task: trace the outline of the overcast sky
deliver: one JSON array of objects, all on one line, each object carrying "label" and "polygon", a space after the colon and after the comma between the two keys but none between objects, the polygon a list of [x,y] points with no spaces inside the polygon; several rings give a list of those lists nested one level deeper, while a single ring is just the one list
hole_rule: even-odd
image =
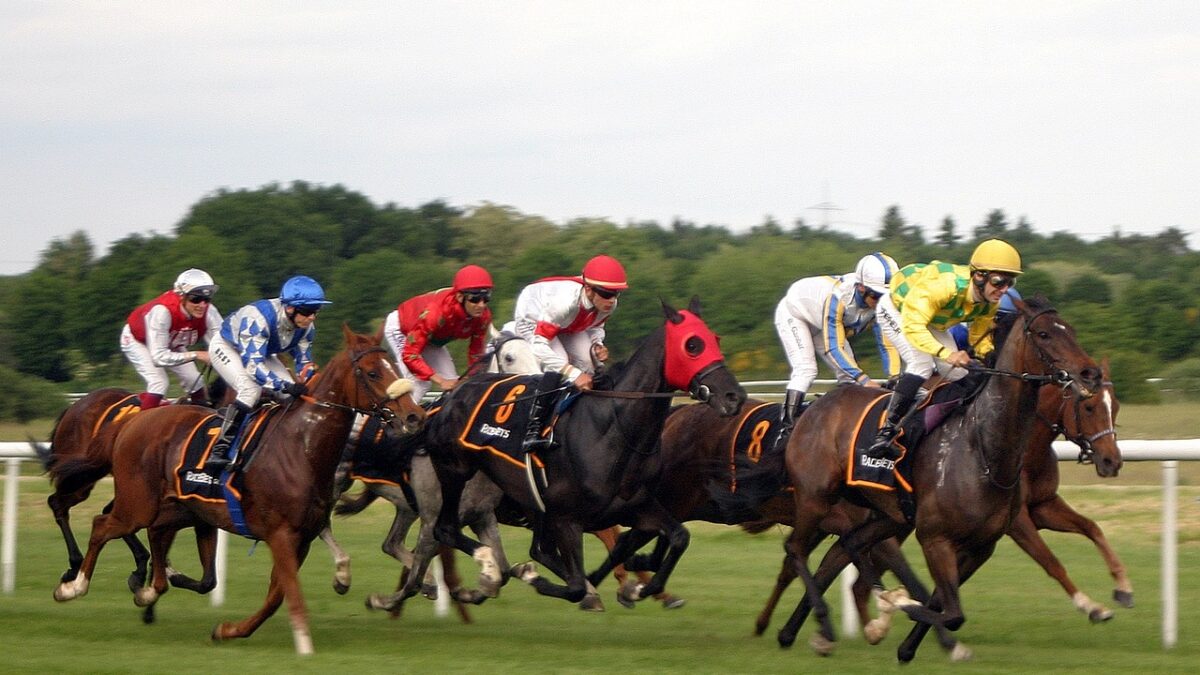
[{"label": "overcast sky", "polygon": [[1147,0],[1135,2],[765,2],[574,2],[569,0],[473,2],[205,2],[53,2],[5,0],[0,5],[0,275],[28,271],[51,240],[85,229],[102,255],[111,242],[136,232],[169,233],[193,203],[218,188],[255,188],[270,182],[340,183],[376,201],[413,207],[438,198],[463,207],[489,200],[561,222],[579,216],[670,222],[674,217],[743,230],[770,215],[787,226],[800,217],[866,238],[892,203],[930,235],[951,214],[966,234],[996,207],[1046,233],[1065,229],[1090,239],[1120,231],[1153,234],[1171,226],[1194,232],[1200,224],[1200,1]]}]

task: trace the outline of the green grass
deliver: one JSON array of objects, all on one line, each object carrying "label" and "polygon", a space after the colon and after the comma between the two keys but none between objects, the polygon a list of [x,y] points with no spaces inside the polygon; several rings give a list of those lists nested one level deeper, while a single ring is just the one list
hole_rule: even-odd
[{"label": "green grass", "polygon": [[[255,672],[521,672],[777,673],[803,671],[850,673],[899,672],[894,651],[910,624],[903,617],[883,644],[873,648],[858,639],[843,639],[834,655],[822,660],[804,645],[813,628],[808,624],[794,648],[781,651],[774,638],[783,610],[764,637],[751,636],[753,621],[776,575],[781,555],[779,531],[751,537],[734,528],[693,523],[693,542],[672,579],[669,590],[689,600],[685,608],[668,611],[648,600],[631,612],[615,604],[611,581],[600,589],[610,609],[604,614],[584,613],[562,601],[541,597],[519,582],[509,582],[500,597],[473,609],[475,624],[434,616],[431,602],[415,597],[398,621],[363,608],[366,593],[391,589],[399,566],[378,549],[392,512],[379,503],[360,515],[334,523],[340,539],[354,558],[354,586],[347,596],[337,596],[330,588],[332,566],[324,546],[317,541],[302,572],[316,652],[311,658],[295,657],[285,607],[249,639],[214,646],[207,638],[214,623],[244,617],[260,606],[271,556],[263,546],[247,557],[248,542],[233,541],[226,605],[214,609],[207,598],[176,589],[161,599],[156,625],[144,626],[124,584],[131,560],[120,541],[106,548],[89,596],[61,605],[50,597],[66,561],[61,541],[45,504],[46,486],[40,477],[21,480],[16,593],[0,597],[0,627],[6,642],[0,672],[198,672],[216,669]],[[1097,518],[1132,572],[1137,608],[1118,609],[1115,620],[1094,626],[1072,607],[1065,594],[1006,538],[995,556],[962,591],[968,620],[958,636],[976,652],[973,662],[951,665],[931,639],[916,658],[921,673],[1095,672],[1098,666],[1118,672],[1194,672],[1200,649],[1198,591],[1190,571],[1200,556],[1200,519],[1195,506],[1200,488],[1185,488],[1181,497],[1180,641],[1173,650],[1163,650],[1160,635],[1158,489],[1114,486],[1065,488],[1064,494],[1081,511]],[[1084,590],[1104,602],[1113,586],[1091,544],[1082,538],[1047,533],[1048,540]],[[190,536],[183,532],[172,556],[178,568],[198,572]],[[107,480],[76,516],[80,536],[86,535],[88,517],[112,492]],[[524,530],[504,529],[510,557],[521,560],[529,542]],[[588,541],[588,559],[594,565],[600,554],[598,544]],[[460,557],[460,567],[473,577],[475,564]],[[793,606],[799,591],[791,589],[782,606]],[[909,547],[909,559],[920,563],[920,553]]]}]

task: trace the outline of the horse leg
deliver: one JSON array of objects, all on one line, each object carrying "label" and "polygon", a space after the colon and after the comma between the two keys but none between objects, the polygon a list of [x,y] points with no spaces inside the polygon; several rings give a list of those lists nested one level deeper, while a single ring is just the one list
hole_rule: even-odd
[{"label": "horse leg", "polygon": [[758,616],[755,623],[755,636],[761,636],[769,625],[770,619],[783,594],[795,579],[794,562],[790,553],[786,553],[784,558],[772,592],[765,605]]},{"label": "horse leg", "polygon": [[[894,601],[903,601],[905,594],[926,605],[930,599],[930,592],[908,563],[902,552],[898,541],[894,538],[889,538],[875,545],[870,554],[880,568],[890,570],[900,581],[904,588],[891,591],[884,591],[876,596],[876,602],[879,609],[879,617],[864,625],[864,633],[879,632],[878,642],[889,632],[892,618],[897,607]],[[953,654],[965,655],[969,658],[970,650],[960,642],[944,626],[933,625],[939,644],[944,650]]]},{"label": "horse leg", "polygon": [[80,564],[78,572],[72,580],[60,583],[54,592],[55,599],[64,602],[86,594],[100,553],[107,542],[119,537],[124,537],[150,525],[158,515],[158,495],[144,483],[135,479],[121,486],[123,491],[121,499],[110,503],[105,512],[94,517],[87,551]]},{"label": "horse leg", "polygon": [[301,562],[307,554],[308,544],[299,542],[299,532],[285,528],[279,528],[266,538],[273,560],[270,586],[262,608],[254,614],[240,622],[227,622],[219,624],[213,630],[212,637],[214,641],[248,637],[287,600],[289,617],[293,633],[294,647],[297,655],[310,655],[314,652],[307,617],[307,610],[301,588],[298,573]]},{"label": "horse leg", "polygon": [[459,507],[465,480],[462,476],[448,473],[444,475],[439,471],[438,477],[441,483],[442,493],[442,507],[439,511],[434,532],[436,541],[451,546],[468,554],[480,565],[481,586],[485,583],[502,584],[503,575],[498,565],[494,550],[463,534],[459,514]]},{"label": "horse leg", "polygon": [[[580,603],[580,608],[585,611],[604,612],[605,607],[596,588],[589,579],[587,587],[587,593]],[[611,553],[616,544],[620,531],[618,525],[591,532],[591,534],[601,541],[607,551]],[[623,586],[628,576],[624,566],[619,564],[613,567],[612,573],[619,587]],[[618,593],[618,600],[627,608],[633,605],[626,605]]]},{"label": "horse leg", "polygon": [[[899,607],[918,623],[898,648],[898,660],[903,663],[911,661],[929,629],[940,624],[950,630],[957,630],[965,621],[960,602],[959,589],[991,556],[995,547],[995,541],[975,549],[960,551],[956,556],[953,546],[941,538],[922,543],[930,573],[935,581],[935,590],[926,608],[916,603],[904,603]],[[961,661],[971,658],[971,650],[959,643],[950,653],[951,661]],[[932,616],[933,621],[918,620],[917,615]]]},{"label": "horse leg", "polygon": [[327,546],[333,558],[335,570],[333,581],[333,588],[337,594],[342,595],[347,593],[351,585],[350,557],[338,543],[332,532],[331,525],[327,524],[321,531],[318,536]]},{"label": "horse leg", "polygon": [[455,550],[446,546],[439,546],[438,555],[442,565],[443,579],[446,585],[451,591],[451,598],[462,622],[468,624],[474,622],[465,602],[459,602],[455,596],[455,591],[461,589],[463,581],[457,569]]},{"label": "horse leg", "polygon": [[565,581],[567,585],[555,584],[533,570],[522,568],[520,578],[534,587],[539,594],[565,599],[576,604],[586,595],[587,582],[582,565],[583,552],[582,527],[564,517],[545,522],[539,533],[535,532],[535,540],[531,545],[531,556]]},{"label": "horse leg", "polygon": [[[1049,529],[1055,531],[1080,534],[1090,539],[1100,552],[1116,585],[1113,594],[1113,599],[1122,606],[1128,608],[1133,607],[1133,589],[1123,564],[1108,542],[1102,530],[1095,522],[1072,509],[1060,496],[1055,495],[1052,499],[1033,506],[1029,510],[1029,515],[1037,529]],[[1105,610],[1109,615],[1097,614],[1081,605],[1078,598],[1069,590],[1077,607],[1086,612],[1093,621],[1108,619],[1112,612]],[[1034,556],[1047,572],[1060,581],[1067,588],[1064,582],[1071,583],[1063,568],[1061,579],[1055,575],[1042,559]]]},{"label": "horse leg", "polygon": [[[178,571],[171,567],[168,559],[166,570],[167,578],[171,586],[195,592],[202,595],[211,592],[216,586],[215,564],[217,537],[217,528],[204,523],[194,524],[198,557],[202,565],[202,576],[200,580],[196,580]],[[172,532],[170,537],[174,538],[176,532]]]},{"label": "horse leg", "polygon": [[61,576],[60,582],[65,582],[73,580],[77,574],[83,559],[83,554],[79,547],[70,525],[69,510],[88,498],[95,484],[68,494],[61,494],[56,491],[47,498],[47,503],[53,513],[56,523],[59,527],[66,546],[68,555],[69,567]]}]

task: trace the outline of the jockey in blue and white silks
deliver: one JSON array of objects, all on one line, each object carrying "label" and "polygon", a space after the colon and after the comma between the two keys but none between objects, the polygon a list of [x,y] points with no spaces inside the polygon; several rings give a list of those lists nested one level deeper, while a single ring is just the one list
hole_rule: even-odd
[{"label": "jockey in blue and white silks", "polygon": [[[210,455],[209,464],[228,464],[227,452],[241,422],[260,399],[264,387],[293,396],[302,396],[307,390],[305,382],[315,370],[311,355],[311,347],[315,334],[316,313],[328,302],[320,285],[308,276],[296,276],[286,281],[279,298],[258,300],[242,307],[225,318],[220,331],[210,344],[209,352],[214,369],[237,393],[236,401],[226,409],[222,429]],[[285,352],[292,356],[295,368],[302,381],[297,383],[277,355]]]},{"label": "jockey in blue and white silks", "polygon": [[777,442],[784,437],[794,423],[807,392],[817,376],[817,353],[829,365],[839,383],[855,383],[867,386],[879,385],[857,365],[849,338],[868,329],[873,329],[885,372],[889,376],[898,373],[900,364],[897,352],[875,324],[875,308],[881,295],[887,292],[889,283],[898,265],[889,256],[877,252],[864,257],[857,264],[855,272],[837,276],[817,276],[800,279],[792,284],[776,308],[775,323],[780,340],[792,369],[780,418],[781,428]]}]

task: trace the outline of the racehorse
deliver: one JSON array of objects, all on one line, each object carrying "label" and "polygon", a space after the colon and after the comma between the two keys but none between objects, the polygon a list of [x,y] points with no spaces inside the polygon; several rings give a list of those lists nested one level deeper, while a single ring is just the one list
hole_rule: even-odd
[{"label": "racehorse", "polygon": [[545,489],[531,489],[524,470],[512,460],[497,453],[475,451],[462,440],[474,413],[501,376],[484,376],[453,389],[426,429],[426,443],[442,486],[443,504],[435,529],[437,539],[472,555],[480,563],[482,574],[498,582],[501,575],[492,550],[462,533],[457,509],[465,483],[476,471],[483,471],[520,508],[533,532],[531,556],[567,583],[557,585],[538,574],[532,563],[515,566],[511,573],[534,586],[538,593],[577,602],[585,596],[588,582],[583,569],[581,532],[623,524],[634,527],[621,536],[609,559],[623,563],[636,550],[658,536],[653,577],[639,592],[637,600],[659,593],[687,545],[689,533],[659,502],[653,489],[660,462],[655,451],[674,390],[685,390],[727,416],[738,413],[746,394],[724,364],[716,337],[701,319],[698,299],[693,298],[688,310],[678,311],[662,303],[666,322],[643,341],[627,362],[611,367],[613,391],[587,390],[560,413],[552,435],[558,446],[536,454],[546,478]]},{"label": "racehorse", "polygon": [[[1053,382],[1072,389],[1080,399],[1092,398],[1102,385],[1102,371],[1076,342],[1073,330],[1044,299],[1019,302],[1011,328],[998,347],[995,363],[980,391],[963,410],[929,432],[911,452],[909,469],[915,504],[914,525],[936,590],[928,605],[903,600],[899,607],[918,623],[897,651],[901,661],[910,661],[929,628],[936,624],[955,631],[965,620],[957,590],[990,556],[1018,511],[1022,462],[1036,418],[1037,387]],[[786,547],[806,588],[806,599],[821,623],[820,636],[831,643],[835,640],[824,599],[808,567],[809,542],[832,505],[845,494],[864,502],[886,517],[875,518],[842,539],[857,564],[866,545],[910,528],[893,494],[847,485],[846,473],[860,419],[879,396],[875,390],[843,386],[817,400],[798,421],[785,452],[787,475],[795,491],[795,525]]]},{"label": "racehorse", "polygon": [[[134,392],[119,388],[102,388],[89,393],[69,406],[57,419],[52,431],[49,445],[30,441],[54,487],[47,501],[67,547],[69,566],[60,581],[68,581],[75,578],[83,558],[70,524],[69,511],[90,496],[96,482],[108,473],[114,434],[120,423],[141,410]],[[68,491],[62,490],[61,469],[65,462],[84,457],[106,464],[94,479]],[[136,567],[127,580],[131,591],[141,587],[146,580],[149,552],[135,534],[123,537],[134,557]],[[170,568],[168,575],[173,585],[206,594],[215,586],[215,575],[208,574],[198,582]],[[210,400],[219,400],[225,389],[223,381],[218,379],[209,389]],[[144,620],[149,624],[154,618],[152,606],[144,613]]]},{"label": "racehorse", "polygon": [[[1038,533],[1039,528],[1087,535],[1100,550],[1117,585],[1113,592],[1114,599],[1124,607],[1132,607],[1132,588],[1123,564],[1111,548],[1098,525],[1073,510],[1057,492],[1059,483],[1058,459],[1051,442],[1060,434],[1080,447],[1079,462],[1093,464],[1099,477],[1115,477],[1123,464],[1113,428],[1119,407],[1105,360],[1102,364],[1104,381],[1097,395],[1081,400],[1070,388],[1042,387],[1038,392],[1037,421],[1031,432],[1022,467],[1022,488],[1019,508],[1006,533],[1052,577],[1059,581],[1075,606],[1093,622],[1105,621],[1113,617],[1112,610],[1094,601],[1075,586],[1061,563]],[[756,633],[764,632],[781,595],[797,576],[791,558],[786,557],[772,593],[756,622]],[[886,611],[870,622],[872,642],[880,641],[890,627],[891,613]],[[864,627],[870,618],[864,614],[868,586],[856,582],[854,589],[855,600]],[[801,623],[794,614],[787,627],[780,631],[780,643],[788,646],[794,639]],[[790,513],[787,521],[763,521],[749,525],[750,531],[761,531],[774,522],[790,523]],[[829,582],[843,564],[835,564],[825,575]],[[948,650],[961,649],[952,639],[942,643]],[[843,500],[836,507],[845,510],[849,505]],[[819,586],[825,586],[818,571]]]},{"label": "racehorse", "polygon": [[[390,475],[362,481],[365,489],[355,496],[341,495],[334,511],[337,515],[350,515],[361,512],[379,496],[394,505],[396,515],[381,548],[405,567],[396,593],[368,595],[367,607],[389,611],[394,616],[399,616],[404,601],[416,593],[419,579],[421,594],[436,598],[437,586],[426,571],[437,543],[432,531],[442,502],[441,488],[429,457],[421,453],[412,455],[406,475]],[[506,570],[509,566],[500,541],[496,510],[503,494],[485,474],[478,473],[465,484],[460,503],[460,521],[471,528],[477,537],[495,550],[499,567]],[[492,337],[483,356],[488,373],[534,374],[542,371],[528,342],[511,333],[501,332]],[[462,588],[451,549],[443,545],[439,551],[446,582],[461,618],[466,622],[471,621],[464,603],[477,604],[487,597],[495,597],[499,587],[484,585],[482,591]],[[345,458],[339,469],[339,488],[349,487],[355,469],[353,456]],[[344,594],[349,585],[348,555],[335,576],[335,589]],[[588,611],[604,611],[603,603],[592,588],[580,605]],[[593,533],[611,551],[620,531],[614,528]],[[403,544],[408,532],[419,517],[421,521],[416,545],[410,550]],[[682,600],[664,593],[659,598],[668,608],[681,606]],[[323,536],[338,561],[340,548],[332,538]],[[625,583],[626,573],[622,565],[613,571],[620,585]],[[464,377],[481,372],[480,364],[472,364]],[[641,571],[638,576],[647,583],[650,577]]]},{"label": "racehorse", "polygon": [[[373,414],[400,425],[405,433],[415,433],[423,425],[425,413],[410,397],[411,384],[400,377],[380,344],[381,332],[373,336],[357,335],[343,325],[346,346],[311,383],[310,394],[292,402],[265,422],[261,442],[240,473],[241,511],[247,536],[268,542],[274,564],[266,599],[260,611],[241,621],[221,623],[212,630],[214,641],[249,636],[287,600],[297,654],[313,653],[306,608],[297,574],[314,538],[327,523],[332,504],[334,474],[356,414]],[[196,525],[198,538],[215,539],[214,527],[236,530],[234,519],[222,501],[178,498],[175,492],[176,471],[191,435],[211,418],[211,412],[191,406],[168,406],[137,414],[117,431],[112,458],[115,496],[112,511],[96,517],[85,558],[75,579],[59,585],[54,598],[63,602],[86,594],[99,552],[107,541],[149,527],[153,575],[149,586],[139,589],[134,598],[139,607],[152,604],[169,588],[164,571],[167,548],[176,530]],[[85,460],[75,468],[84,475],[89,469]],[[64,482],[69,484],[71,468],[64,467]]]}]

